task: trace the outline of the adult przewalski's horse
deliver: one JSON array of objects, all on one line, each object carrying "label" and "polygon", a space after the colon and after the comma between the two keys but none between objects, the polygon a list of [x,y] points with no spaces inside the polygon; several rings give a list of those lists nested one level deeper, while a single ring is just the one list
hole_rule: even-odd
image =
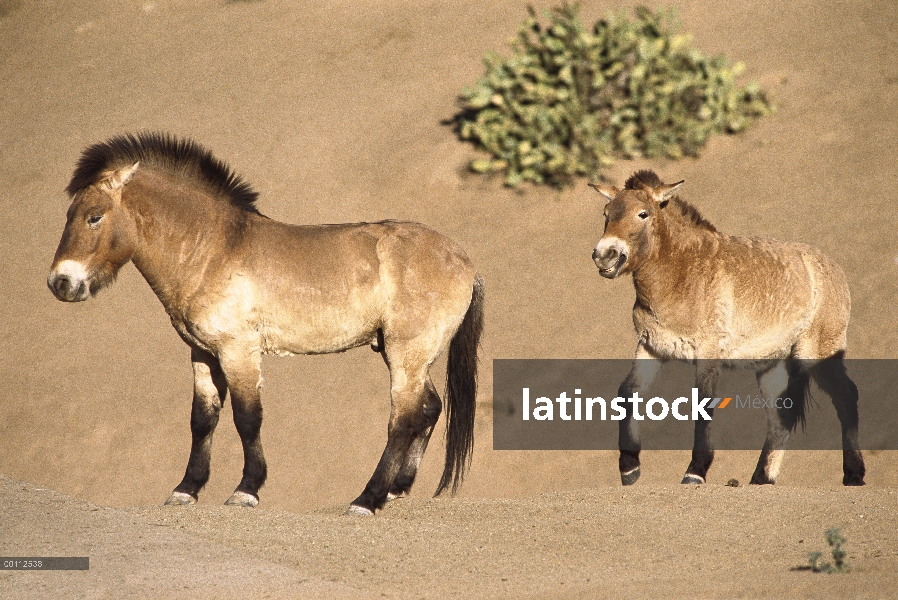
[{"label": "adult przewalski's horse", "polygon": [[[696,362],[696,385],[702,397],[714,397],[720,368],[735,361],[749,361],[765,398],[792,398],[792,410],[768,409],[766,439],[751,484],[775,484],[789,435],[803,419],[811,377],[833,400],[842,429],[844,485],[864,485],[865,467],[858,443],[858,391],[843,365],[851,300],[844,272],[816,248],[802,244],[724,235],[676,194],[683,182],[664,184],[653,171],[641,171],[628,178],[622,191],[612,186],[589,184],[607,198],[604,234],[592,253],[601,275],[609,279],[631,272],[636,292],[633,319],[639,337],[633,366],[617,393],[622,397],[647,390],[664,362],[672,359]],[[640,475],[640,442],[637,424],[630,411],[620,424],[619,465],[623,485],[634,484]],[[713,458],[709,421],[696,420],[692,459],[681,483],[703,483]]]},{"label": "adult przewalski's horse", "polygon": [[212,436],[228,391],[244,453],[243,477],[226,505],[255,506],[267,473],[260,435],[262,408],[260,398],[262,354],[316,354],[337,352],[369,344],[381,354],[390,371],[392,402],[386,447],[370,481],[348,510],[354,514],[371,514],[394,497],[408,493],[443,404],[428,373],[433,362],[448,346],[446,464],[436,493],[459,486],[473,449],[477,350],[482,326],[483,282],[458,244],[418,223],[392,222],[299,226],[280,223],[260,215],[255,205],[258,196],[247,183],[195,142],[157,133],[121,136],[89,147],[81,156],[66,192],[73,198],[47,283],[58,300],[83,301],[113,281],[122,266],[131,260],[162,302],[177,332],[190,348],[195,381],[191,419],[192,445],[186,473],[165,504],[193,504],[209,477]]}]

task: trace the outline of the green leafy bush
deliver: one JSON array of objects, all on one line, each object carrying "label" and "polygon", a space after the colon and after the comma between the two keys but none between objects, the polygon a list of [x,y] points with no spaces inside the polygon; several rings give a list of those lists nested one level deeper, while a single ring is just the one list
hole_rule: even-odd
[{"label": "green leafy bush", "polygon": [[513,187],[524,181],[564,186],[575,176],[596,176],[602,167],[612,164],[616,157],[679,157],[696,154],[712,133],[742,131],[752,118],[770,113],[773,107],[756,83],[740,87],[734,82],[745,67],[740,63],[731,65],[725,56],[710,58],[691,47],[691,36],[678,33],[673,13],[638,7],[632,22],[625,14],[611,15],[586,31],[578,15],[578,5],[564,4],[544,13],[549,25],[541,25],[532,6],[527,8],[529,15],[510,44],[514,54],[506,59],[489,52],[484,58],[487,73],[474,85],[462,91],[462,111],[456,118],[460,138],[472,141],[492,157],[476,159],[469,165],[474,172],[505,172],[505,183]]}]

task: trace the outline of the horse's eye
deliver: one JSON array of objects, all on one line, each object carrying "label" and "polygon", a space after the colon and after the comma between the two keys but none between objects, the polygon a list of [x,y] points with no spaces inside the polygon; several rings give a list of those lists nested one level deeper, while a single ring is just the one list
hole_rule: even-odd
[{"label": "horse's eye", "polygon": [[90,228],[95,229],[99,226],[100,223],[103,218],[103,215],[95,215],[88,217],[87,222]]},{"label": "horse's eye", "polygon": [[645,219],[649,216],[648,215],[647,211],[641,211],[638,215],[639,218],[644,220]]}]

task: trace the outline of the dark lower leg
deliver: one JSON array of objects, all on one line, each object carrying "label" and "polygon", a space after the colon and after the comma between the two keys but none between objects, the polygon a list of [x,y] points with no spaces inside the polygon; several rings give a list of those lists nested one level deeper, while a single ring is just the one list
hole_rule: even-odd
[{"label": "dark lower leg", "polygon": [[267,469],[260,434],[263,417],[260,388],[261,380],[261,355],[251,354],[248,361],[242,350],[235,352],[241,360],[222,361],[222,366],[227,378],[228,388],[230,392],[234,423],[240,437],[244,456],[244,466],[241,480],[232,496],[227,500],[225,504],[251,507],[258,504],[258,493],[267,478]]},{"label": "dark lower leg", "polygon": [[843,486],[860,486],[865,484],[865,466],[858,439],[859,418],[858,413],[858,389],[849,376],[841,359],[827,359],[815,366],[814,376],[821,389],[831,397],[841,425],[843,453]]},{"label": "dark lower leg", "polygon": [[[706,480],[707,473],[714,459],[714,452],[710,438],[710,429],[711,421],[697,420],[695,423],[695,434],[694,445],[692,453],[692,458],[681,483],[685,484],[694,483],[704,483]],[[705,409],[709,416],[713,416],[713,409]]]},{"label": "dark lower leg", "polygon": [[390,428],[386,447],[373,474],[362,493],[350,505],[363,510],[351,512],[366,512],[371,513],[383,507],[387,500],[388,494],[398,473],[402,467],[410,447],[421,431],[420,425],[414,421],[420,420],[410,416],[397,418]]},{"label": "dark lower leg", "polygon": [[863,456],[861,451],[856,449],[845,449],[845,439],[843,435],[843,485],[848,486],[861,486],[865,485],[865,466]]},{"label": "dark lower leg", "polygon": [[391,486],[388,494],[389,498],[398,497],[409,493],[415,479],[420,461],[426,449],[431,435],[441,413],[442,404],[438,394],[429,379],[426,390],[427,398],[422,408],[423,422],[425,427],[417,436],[411,444],[404,461]]},{"label": "dark lower leg", "polygon": [[683,479],[681,483],[687,484],[692,483],[705,483],[708,470],[713,462],[714,454],[714,450],[697,450],[693,449],[692,458]]},{"label": "dark lower leg", "polygon": [[864,479],[865,475],[865,466],[858,439],[858,430],[859,420],[857,407],[858,397],[857,386],[847,377],[846,373],[843,385],[845,391],[842,402],[833,401],[836,406],[842,430],[843,462],[843,485],[850,486],[860,486],[865,485]]},{"label": "dark lower leg", "polygon": [[850,486],[864,486],[865,468],[863,456],[859,446],[858,435],[859,420],[857,407],[858,393],[855,384],[848,378],[846,373],[843,385],[844,393],[840,402],[834,396],[833,402],[836,407],[842,430],[843,462],[843,485]]},{"label": "dark lower leg", "polygon": [[194,398],[191,419],[192,443],[190,456],[184,477],[174,491],[190,495],[196,499],[199,492],[208,481],[210,473],[211,450],[213,434],[219,418],[220,405],[208,403],[201,399]]},{"label": "dark lower leg", "polygon": [[[696,483],[705,483],[708,470],[713,462],[714,454],[713,445],[711,439],[711,420],[700,419],[695,421],[694,440],[692,458],[681,483],[685,484]],[[719,376],[719,364],[715,361],[699,361],[696,371],[696,384],[699,398],[714,398]],[[705,412],[713,419],[713,409],[706,407]]]},{"label": "dark lower leg", "polygon": [[628,412],[626,418],[619,423],[619,448],[620,452],[619,461],[619,468],[622,485],[633,485],[639,479],[640,473],[640,457],[641,445],[635,423],[630,412]]},{"label": "dark lower leg", "polygon": [[165,504],[190,504],[196,502],[199,491],[203,488],[209,479],[212,439],[227,390],[225,378],[217,359],[205,352],[194,349],[191,356],[193,364],[194,378],[194,391],[191,415],[191,424],[192,442],[190,455],[184,477]]},{"label": "dark lower leg", "polygon": [[234,422],[240,436],[244,454],[244,467],[241,481],[237,487],[235,492],[242,492],[258,499],[258,492],[266,480],[267,474],[267,468],[261,441],[260,432],[262,421],[262,408],[260,402],[242,403],[235,399],[231,402],[234,409]]},{"label": "dark lower leg", "polygon": [[[622,485],[626,486],[635,484],[640,477],[640,460],[641,442],[639,434],[638,423],[633,417],[632,409],[628,406],[623,420],[619,421],[619,468]],[[656,376],[661,367],[661,362],[647,358],[646,352],[640,345],[637,349],[637,358],[627,376],[618,389],[618,397],[626,399],[630,398],[634,392],[641,392],[648,388]]]}]

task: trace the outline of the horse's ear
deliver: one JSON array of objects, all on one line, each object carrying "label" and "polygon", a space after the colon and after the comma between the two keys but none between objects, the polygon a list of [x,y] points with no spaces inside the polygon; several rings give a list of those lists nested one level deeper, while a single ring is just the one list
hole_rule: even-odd
[{"label": "horse's ear", "polygon": [[652,192],[655,199],[659,204],[660,208],[664,208],[667,204],[672,196],[677,192],[684,182],[684,180],[679,181],[679,182],[671,184],[666,184],[653,188]]},{"label": "horse's ear", "polygon": [[608,199],[609,201],[614,199],[620,192],[620,191],[617,187],[593,183],[589,183],[588,185],[597,191]]},{"label": "horse's ear", "polygon": [[111,191],[121,190],[131,179],[139,166],[139,161],[128,167],[124,167],[112,172],[109,176],[104,179],[104,182]]}]

